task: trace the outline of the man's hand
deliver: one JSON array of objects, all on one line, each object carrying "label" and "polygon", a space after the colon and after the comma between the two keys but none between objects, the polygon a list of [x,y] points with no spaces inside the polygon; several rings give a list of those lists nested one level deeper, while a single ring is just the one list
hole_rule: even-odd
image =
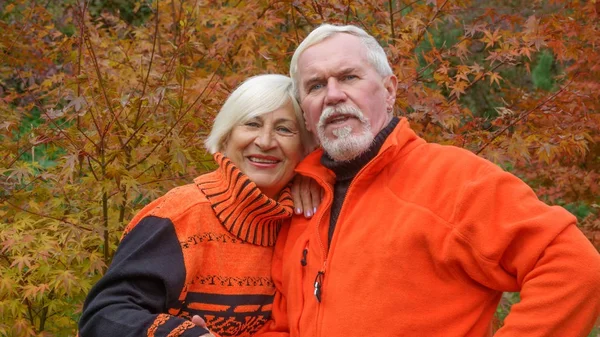
[{"label": "man's hand", "polygon": [[292,181],[291,191],[294,204],[295,213],[299,214],[303,213],[306,218],[311,218],[316,212],[317,207],[320,205],[322,197],[322,190],[318,184],[311,178],[297,174]]},{"label": "man's hand", "polygon": [[[191,320],[195,325],[199,326],[208,330],[206,323],[203,318],[198,315],[194,315]],[[214,337],[214,335],[210,333],[206,333],[206,334],[199,336],[202,337]]]}]

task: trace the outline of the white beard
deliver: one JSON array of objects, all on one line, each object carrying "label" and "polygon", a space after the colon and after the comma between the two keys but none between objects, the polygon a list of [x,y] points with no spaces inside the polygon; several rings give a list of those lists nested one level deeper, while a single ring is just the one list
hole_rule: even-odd
[{"label": "white beard", "polygon": [[[320,117],[317,127],[317,135],[322,146],[326,153],[335,161],[348,161],[357,157],[368,150],[373,142],[374,137],[370,129],[370,123],[360,110],[354,107],[346,105],[341,105],[333,107],[326,107]],[[328,138],[325,133],[325,121],[332,116],[340,113],[346,115],[352,115],[359,119],[362,125],[362,132],[359,134],[352,134],[353,128],[349,126],[338,128],[332,131],[335,138],[333,139]]]}]

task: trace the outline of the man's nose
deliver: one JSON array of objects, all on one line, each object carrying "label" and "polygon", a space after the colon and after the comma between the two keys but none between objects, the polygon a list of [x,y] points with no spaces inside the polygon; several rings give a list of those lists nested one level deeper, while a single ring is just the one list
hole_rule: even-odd
[{"label": "man's nose", "polygon": [[329,106],[337,105],[342,102],[346,99],[346,94],[342,89],[339,82],[333,78],[329,78],[327,85],[326,90],[325,104]]},{"label": "man's nose", "polygon": [[254,141],[255,145],[256,145],[263,150],[267,150],[273,148],[275,145],[275,141],[273,133],[269,128],[262,127],[258,132]]}]

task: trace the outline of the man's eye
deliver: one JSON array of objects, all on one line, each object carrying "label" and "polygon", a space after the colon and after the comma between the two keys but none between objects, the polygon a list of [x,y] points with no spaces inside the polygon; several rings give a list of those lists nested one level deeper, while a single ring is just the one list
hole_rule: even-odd
[{"label": "man's eye", "polygon": [[314,84],[309,87],[309,92],[311,92],[322,88],[324,86],[321,84]]},{"label": "man's eye", "polygon": [[345,75],[343,79],[346,80],[352,80],[357,78],[357,76],[355,75]]}]

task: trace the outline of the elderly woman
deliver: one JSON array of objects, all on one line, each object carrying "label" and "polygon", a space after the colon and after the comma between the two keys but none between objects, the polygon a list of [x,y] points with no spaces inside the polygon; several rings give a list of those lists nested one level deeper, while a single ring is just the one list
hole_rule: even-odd
[{"label": "elderly woman", "polygon": [[313,139],[306,130],[301,111],[293,96],[290,78],[280,75],[262,75],[248,79],[231,94],[216,117],[212,130],[205,143],[219,166],[216,171],[197,177],[192,184],[176,188],[149,204],[136,215],[128,226],[110,267],[102,279],[91,290],[85,303],[79,325],[81,337],[96,336],[201,336],[209,331],[189,321],[194,314],[202,317],[213,334],[221,336],[249,336],[260,329],[270,316],[275,287],[270,278],[270,269],[274,243],[282,224],[293,214],[293,204],[288,184],[294,175],[294,168],[313,147]]}]

